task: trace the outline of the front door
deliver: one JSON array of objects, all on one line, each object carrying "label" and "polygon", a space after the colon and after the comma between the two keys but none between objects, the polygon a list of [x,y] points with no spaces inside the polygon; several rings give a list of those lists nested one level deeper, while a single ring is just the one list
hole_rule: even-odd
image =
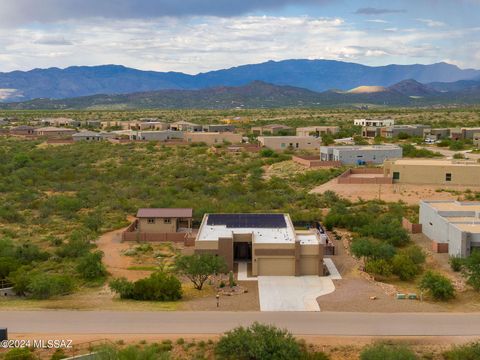
[{"label": "front door", "polygon": [[252,252],[251,243],[247,242],[235,242],[234,245],[234,260],[237,261],[251,261],[252,257]]}]

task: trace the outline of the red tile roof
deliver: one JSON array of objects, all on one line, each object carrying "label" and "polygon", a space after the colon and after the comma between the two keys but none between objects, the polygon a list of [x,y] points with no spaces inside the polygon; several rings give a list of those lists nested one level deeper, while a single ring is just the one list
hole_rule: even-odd
[{"label": "red tile roof", "polygon": [[138,210],[137,214],[137,218],[191,218],[193,215],[193,208],[143,208]]}]

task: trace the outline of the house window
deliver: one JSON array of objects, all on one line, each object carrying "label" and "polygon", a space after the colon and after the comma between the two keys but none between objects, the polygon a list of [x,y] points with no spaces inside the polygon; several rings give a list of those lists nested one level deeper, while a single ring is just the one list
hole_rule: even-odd
[{"label": "house window", "polygon": [[400,178],[400,173],[398,172],[393,172],[393,180],[399,180]]},{"label": "house window", "polygon": [[452,174],[450,173],[446,173],[446,175],[445,180],[447,181],[451,181],[452,179]]},{"label": "house window", "polygon": [[147,221],[148,224],[155,224],[155,219],[153,218],[149,218]]},{"label": "house window", "polygon": [[164,220],[164,224],[170,224],[171,223],[171,219],[169,218],[165,219]]},{"label": "house window", "polygon": [[285,148],[286,146],[286,144],[285,143],[281,143],[281,148]]}]

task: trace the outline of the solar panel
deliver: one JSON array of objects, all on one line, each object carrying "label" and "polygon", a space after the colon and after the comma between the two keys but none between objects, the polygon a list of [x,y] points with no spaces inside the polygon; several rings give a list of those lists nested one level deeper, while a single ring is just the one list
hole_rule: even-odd
[{"label": "solar panel", "polygon": [[210,214],[208,217],[207,224],[212,226],[219,225],[224,225],[228,228],[286,228],[287,226],[284,215],[282,214]]}]

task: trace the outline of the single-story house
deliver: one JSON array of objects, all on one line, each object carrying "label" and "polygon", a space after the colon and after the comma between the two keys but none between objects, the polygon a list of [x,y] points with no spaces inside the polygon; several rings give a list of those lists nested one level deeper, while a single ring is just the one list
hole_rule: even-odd
[{"label": "single-story house", "polygon": [[191,229],[192,225],[193,212],[193,208],[144,208],[139,209],[136,216],[138,220],[138,231],[146,233],[175,233],[183,229]]},{"label": "single-story house", "polygon": [[325,134],[329,134],[333,135],[338,133],[340,129],[338,126],[308,126],[310,127],[305,127],[297,128],[296,131],[296,135],[299,136],[311,136],[320,137]]},{"label": "single-story house", "polygon": [[155,141],[165,141],[173,139],[182,139],[184,136],[183,132],[179,131],[167,130],[163,130],[161,131],[139,131],[135,132],[135,131],[130,134],[130,140]]},{"label": "single-story house", "polygon": [[73,140],[76,141],[98,141],[103,140],[101,136],[100,137],[100,133],[91,131],[82,131],[72,135]]},{"label": "single-story house", "polygon": [[318,150],[321,145],[321,139],[311,136],[262,136],[257,138],[257,139],[261,146],[275,150]]},{"label": "single-story house", "polygon": [[176,121],[178,122],[171,123],[169,129],[170,127],[170,130],[178,131],[191,132],[202,132],[203,130],[203,126],[201,125],[185,121]]},{"label": "single-story house", "polygon": [[252,276],[279,276],[324,275],[323,262],[325,239],[321,237],[318,230],[296,231],[288,214],[205,214],[195,240],[195,254],[214,254],[224,258],[229,270],[233,270],[235,262],[247,262],[252,264]]},{"label": "single-story house", "polygon": [[235,131],[235,127],[234,125],[222,124],[209,124],[203,126],[203,131],[206,132],[212,133],[215,132],[233,132]]},{"label": "single-story house", "polygon": [[288,126],[280,124],[271,124],[267,125],[261,126],[256,126],[251,128],[252,134],[257,136],[270,135],[276,135],[280,133],[281,132],[288,132],[293,129],[292,128]]},{"label": "single-story house", "polygon": [[10,131],[9,131],[11,135],[16,135],[23,136],[30,135],[34,135],[35,128],[31,126],[25,125],[21,125],[10,129]]},{"label": "single-story house", "polygon": [[402,147],[395,145],[373,145],[357,146],[322,146],[320,149],[320,161],[338,161],[345,165],[377,164],[381,164],[388,159],[393,159],[402,158]]},{"label": "single-story house", "polygon": [[208,132],[186,132],[184,138],[186,142],[193,143],[204,143],[208,145],[212,145],[228,143],[237,144],[242,142],[242,136],[239,134],[228,132],[212,132],[214,133]]},{"label": "single-story house", "polygon": [[76,130],[72,129],[65,128],[51,127],[41,127],[43,128],[39,128],[35,129],[34,133],[35,135],[50,138],[66,138],[70,137],[77,132]]}]

